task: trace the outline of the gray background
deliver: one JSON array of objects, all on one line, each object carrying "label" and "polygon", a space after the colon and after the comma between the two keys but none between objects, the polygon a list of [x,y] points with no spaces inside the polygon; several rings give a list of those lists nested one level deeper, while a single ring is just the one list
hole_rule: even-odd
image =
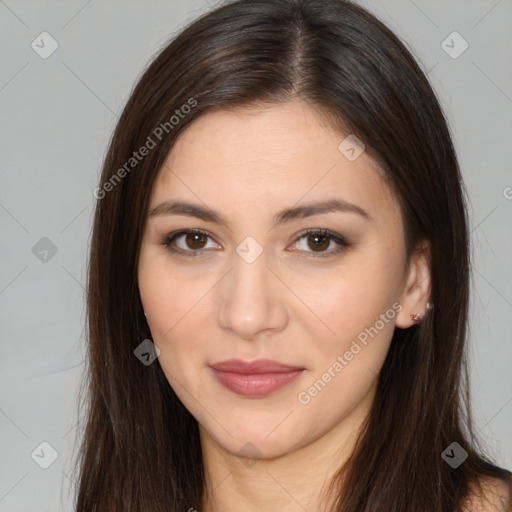
[{"label": "gray background", "polygon": [[[0,511],[72,511],[70,469],[76,437],[76,398],[84,364],[84,285],[95,189],[108,140],[130,91],[144,65],[180,27],[214,4],[213,0],[175,1],[47,1],[0,0],[0,105],[1,113],[0,160],[2,185],[0,191],[1,254],[0,281]],[[478,431],[500,465],[512,470],[512,285],[512,172],[512,73],[509,58],[512,41],[512,0],[405,1],[361,1],[399,34],[420,61],[436,89],[450,122],[470,198],[469,208],[474,259],[471,340],[473,400]],[[60,46],[45,60],[30,45],[45,30]],[[470,44],[458,58],[453,58],[444,50],[459,53],[462,41],[452,37],[441,43],[455,30]],[[38,465],[50,461],[51,451],[38,445],[45,440],[58,452],[58,459],[46,470]],[[47,237],[58,252],[41,253],[48,244]]]}]

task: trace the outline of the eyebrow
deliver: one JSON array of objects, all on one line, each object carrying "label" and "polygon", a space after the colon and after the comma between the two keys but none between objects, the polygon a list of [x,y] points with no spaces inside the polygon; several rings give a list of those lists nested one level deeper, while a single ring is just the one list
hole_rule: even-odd
[{"label": "eyebrow", "polygon": [[[368,221],[373,221],[372,217],[362,208],[356,205],[340,199],[333,199],[326,201],[309,203],[304,205],[283,210],[275,215],[273,220],[275,226],[287,223],[297,219],[322,214],[335,212],[354,213],[359,215]],[[161,203],[149,211],[148,217],[153,217],[165,215],[179,215],[188,216],[226,226],[228,226],[228,221],[223,215],[205,206],[179,201],[166,201]]]}]

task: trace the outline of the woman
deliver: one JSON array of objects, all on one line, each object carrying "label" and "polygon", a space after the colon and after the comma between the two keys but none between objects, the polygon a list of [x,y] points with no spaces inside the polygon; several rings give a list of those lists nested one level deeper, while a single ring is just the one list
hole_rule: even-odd
[{"label": "woman", "polygon": [[446,121],[427,79],[398,38],[363,8],[342,0],[257,0],[228,3],[187,26],[155,59],[137,83],[117,126],[103,168],[92,237],[88,290],[89,364],[87,419],[80,455],[76,510],[145,511],[313,510],[354,512],[507,510],[510,505],[509,472],[492,464],[479,447],[473,433],[468,399],[465,351],[470,267],[464,189]]}]

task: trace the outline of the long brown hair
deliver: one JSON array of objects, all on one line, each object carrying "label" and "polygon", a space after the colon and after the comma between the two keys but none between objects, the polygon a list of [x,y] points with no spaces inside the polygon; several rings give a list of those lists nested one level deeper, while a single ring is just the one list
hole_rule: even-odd
[{"label": "long brown hair", "polygon": [[[470,264],[465,192],[447,123],[427,78],[405,47],[389,29],[364,9],[345,0],[240,0],[220,6],[190,24],[156,56],[136,85],[115,129],[104,164],[97,199],[90,252],[87,305],[88,343],[87,377],[78,407],[86,415],[77,462],[76,511],[170,512],[202,509],[201,498],[205,484],[197,422],[177,398],[158,363],[143,365],[133,354],[137,346],[151,335],[143,313],[137,282],[138,254],[153,181],[177,138],[196,118],[211,110],[283,102],[297,97],[318,109],[342,133],[354,133],[381,166],[401,205],[409,257],[419,240],[427,239],[431,247],[431,301],[435,305],[423,322],[408,329],[395,329],[389,352],[380,373],[374,403],[351,458],[331,483],[333,510],[348,512],[440,512],[457,511],[471,484],[483,476],[503,476],[504,472],[484,456],[471,422],[466,351]],[[458,468],[452,468],[440,455],[455,441],[469,454]]]}]

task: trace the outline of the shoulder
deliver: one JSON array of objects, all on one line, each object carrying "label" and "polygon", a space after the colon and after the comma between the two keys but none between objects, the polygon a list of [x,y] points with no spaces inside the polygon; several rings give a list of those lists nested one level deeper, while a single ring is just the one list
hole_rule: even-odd
[{"label": "shoulder", "polygon": [[481,490],[475,485],[470,486],[470,494],[464,504],[462,510],[465,512],[508,512],[512,511],[512,472],[507,478],[497,478],[485,477],[480,480]]}]

